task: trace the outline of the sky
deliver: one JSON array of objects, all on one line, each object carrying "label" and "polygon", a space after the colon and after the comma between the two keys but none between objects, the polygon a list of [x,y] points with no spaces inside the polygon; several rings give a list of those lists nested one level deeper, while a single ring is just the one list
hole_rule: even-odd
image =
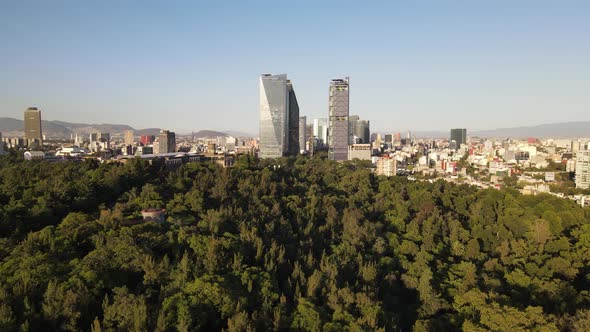
[{"label": "sky", "polygon": [[206,129],[258,132],[259,75],[263,73],[286,73],[293,83],[302,114],[310,118],[327,117],[329,80],[350,76],[350,112],[371,121],[371,130],[447,130],[452,127],[488,129],[573,121],[590,121],[590,1],[499,0],[489,1],[329,1],[231,1],[114,1],[0,1],[0,117],[22,118],[23,110],[30,105],[40,107],[44,119],[73,122],[128,124],[135,128],[158,127],[183,132]]}]

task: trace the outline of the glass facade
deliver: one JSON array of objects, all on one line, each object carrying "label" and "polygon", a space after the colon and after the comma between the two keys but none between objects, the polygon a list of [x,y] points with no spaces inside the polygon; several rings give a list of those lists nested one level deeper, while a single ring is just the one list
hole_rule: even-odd
[{"label": "glass facade", "polygon": [[286,74],[275,75],[265,74],[260,77],[260,101],[259,105],[260,117],[259,129],[260,141],[259,147],[260,151],[260,158],[276,158],[284,156],[287,152],[288,146],[288,131],[289,125],[288,109],[289,93],[287,87],[287,78]]},{"label": "glass facade", "polygon": [[452,149],[458,149],[461,145],[462,144],[466,144],[466,139],[467,137],[466,133],[466,129],[451,129],[450,136],[450,140],[449,142]]}]

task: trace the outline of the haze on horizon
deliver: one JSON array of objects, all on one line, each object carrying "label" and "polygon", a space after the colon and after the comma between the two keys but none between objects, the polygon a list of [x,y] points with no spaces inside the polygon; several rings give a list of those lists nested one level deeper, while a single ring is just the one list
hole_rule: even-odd
[{"label": "haze on horizon", "polygon": [[485,129],[590,120],[590,42],[590,1],[505,1],[488,2],[435,1],[409,2],[306,1],[292,2],[261,1],[185,2],[144,1],[92,2],[69,1],[0,2],[0,116],[21,118],[26,106],[39,106],[45,119],[87,123],[123,123],[137,128],[158,127],[184,132],[202,129],[258,131],[258,78],[261,73],[286,73],[293,82],[301,110],[308,118],[327,117],[329,79],[347,76],[351,77],[351,113],[371,121],[371,129],[445,130],[452,127]]}]

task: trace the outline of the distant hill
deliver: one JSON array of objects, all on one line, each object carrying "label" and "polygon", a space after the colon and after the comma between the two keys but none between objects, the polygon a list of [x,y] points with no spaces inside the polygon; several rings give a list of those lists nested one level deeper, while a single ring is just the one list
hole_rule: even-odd
[{"label": "distant hill", "polygon": [[[590,137],[590,121],[582,121],[578,122],[571,122],[548,124],[533,126],[527,126],[508,128],[504,128],[489,130],[473,130],[467,127],[467,134],[471,137],[475,136],[485,138],[526,138],[530,137],[541,138],[565,138]],[[446,131],[413,131],[412,134],[418,138],[448,138],[450,134],[450,128]],[[406,137],[406,131],[401,131],[402,138]]]},{"label": "distant hill", "polygon": [[542,138],[565,138],[586,137],[590,137],[590,121],[583,122],[570,122],[550,124],[546,124],[534,126],[506,128],[491,130],[475,131],[470,134],[468,130],[468,136],[493,137],[504,137],[525,138],[529,137]]},{"label": "distant hill", "polygon": [[[122,135],[125,130],[134,130],[136,136],[143,135],[157,135],[161,129],[157,128],[150,128],[137,130],[128,125],[114,124],[92,124],[72,123],[55,120],[53,121],[42,120],[43,133],[48,137],[53,137],[68,138],[72,135],[78,134],[81,135],[86,135],[95,132],[107,132],[113,135]],[[6,136],[20,136],[24,135],[24,121],[22,120],[12,118],[2,117],[0,120],[0,131]]]},{"label": "distant hill", "polygon": [[229,135],[223,132],[216,131],[210,130],[202,130],[195,133],[194,134],[195,137],[198,138],[214,137],[223,136],[221,137],[229,136]]},{"label": "distant hill", "polygon": [[259,135],[257,134],[253,134],[240,131],[230,130],[226,130],[225,133],[231,136],[238,137],[254,137]]}]

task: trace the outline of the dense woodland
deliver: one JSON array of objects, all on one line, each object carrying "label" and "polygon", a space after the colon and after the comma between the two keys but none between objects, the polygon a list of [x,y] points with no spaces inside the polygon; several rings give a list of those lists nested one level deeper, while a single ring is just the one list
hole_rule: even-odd
[{"label": "dense woodland", "polygon": [[[21,161],[15,154],[0,159],[0,331],[58,330],[115,331],[259,331],[282,330],[315,331],[489,331],[590,331],[590,213],[570,201],[546,195],[524,196],[513,190],[484,190],[445,183],[412,182],[402,177],[376,177],[365,162],[336,163],[319,158],[260,161],[243,157],[229,170],[210,163],[189,163],[174,171],[136,159],[126,163]],[[128,221],[138,217],[141,208],[165,207],[169,214],[165,224],[149,222],[130,226]]]}]

